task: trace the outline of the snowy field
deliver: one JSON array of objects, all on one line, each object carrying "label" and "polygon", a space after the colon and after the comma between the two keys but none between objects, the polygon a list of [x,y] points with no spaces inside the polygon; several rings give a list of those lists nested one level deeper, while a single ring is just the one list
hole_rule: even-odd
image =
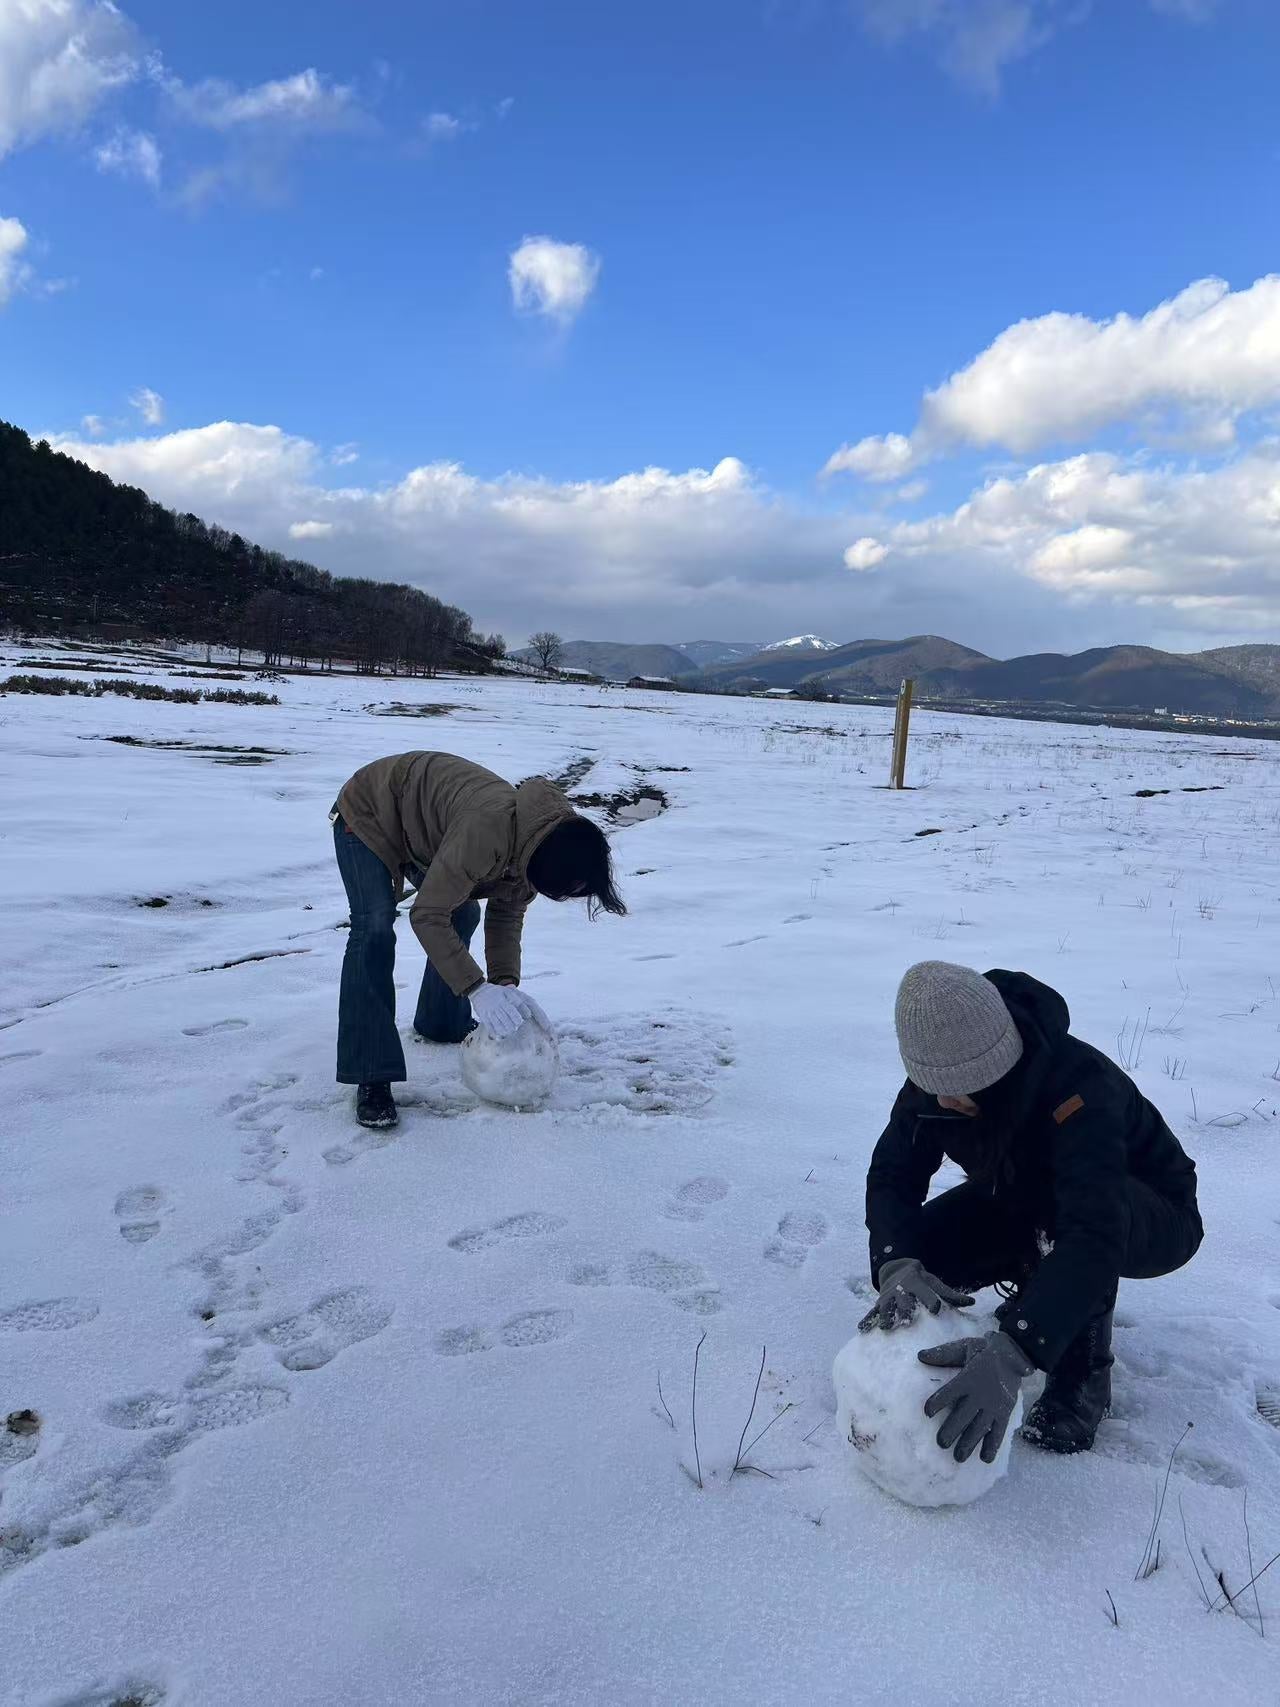
[{"label": "snowy field", "polygon": [[[889,712],[500,683],[293,678],[268,708],[9,696],[2,700],[0,1139],[0,1413],[38,1412],[36,1433],[0,1429],[0,1701],[8,1704],[522,1704],[916,1703],[1266,1703],[1280,1701],[1280,1564],[1234,1604],[1206,1611],[1280,1550],[1280,991],[1280,745],[918,715],[906,794],[887,793]],[[891,1002],[902,969],[926,956],[1026,969],[1065,992],[1080,1035],[1128,1059],[1198,1163],[1207,1240],[1190,1269],[1120,1290],[1115,1409],[1090,1457],[1056,1461],[1016,1441],[1008,1479],[963,1511],[908,1510],[857,1477],[834,1427],[830,1364],[868,1304],[863,1171],[899,1081]],[[459,752],[515,778],[578,769],[584,793],[647,782],[667,792],[669,809],[615,831],[620,880],[633,915],[589,924],[580,909],[537,902],[526,930],[528,986],[561,1028],[565,1071],[552,1108],[524,1116],[474,1106],[449,1049],[412,1043],[399,1130],[365,1134],[333,1079],[333,1030],[345,910],[326,814],[342,780],[371,757],[424,746]],[[1170,1453],[1190,1421],[1169,1482],[1154,1574],[1135,1582]],[[422,958],[404,922],[398,978],[407,1032]],[[763,1378],[744,1472],[730,1476],[764,1347]],[[443,717],[375,715],[393,702],[447,704]],[[695,1458],[690,1399],[695,1347],[702,1333]],[[129,664],[132,677],[172,681],[165,667]],[[9,647],[0,671],[39,667]]]}]

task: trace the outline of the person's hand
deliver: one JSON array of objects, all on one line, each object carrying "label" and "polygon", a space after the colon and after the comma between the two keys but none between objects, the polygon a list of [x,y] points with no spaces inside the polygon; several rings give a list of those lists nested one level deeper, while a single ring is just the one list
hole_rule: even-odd
[{"label": "person's hand", "polygon": [[513,1035],[529,1016],[529,1010],[534,1004],[515,987],[484,982],[469,997],[474,1018],[496,1039],[504,1039]]},{"label": "person's hand", "polygon": [[981,1441],[981,1459],[988,1464],[995,1462],[1023,1381],[1036,1367],[1011,1338],[999,1331],[980,1337],[966,1338],[918,1352],[919,1361],[931,1367],[956,1368],[961,1372],[931,1395],[924,1405],[925,1416],[933,1418],[945,1409],[948,1413],[937,1434],[937,1444],[945,1450],[954,1447],[955,1461],[965,1463]]},{"label": "person's hand", "polygon": [[922,1306],[932,1315],[938,1314],[943,1304],[958,1308],[974,1304],[972,1296],[948,1285],[928,1272],[916,1258],[900,1258],[881,1266],[879,1278],[879,1296],[876,1303],[859,1324],[860,1331],[868,1332],[875,1328],[888,1330],[909,1324],[914,1318],[917,1308]]}]

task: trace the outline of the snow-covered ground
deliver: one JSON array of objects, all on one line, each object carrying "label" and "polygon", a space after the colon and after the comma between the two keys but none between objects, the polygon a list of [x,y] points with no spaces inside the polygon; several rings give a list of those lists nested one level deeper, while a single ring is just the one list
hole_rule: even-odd
[{"label": "snow-covered ground", "polygon": [[[1280,746],[919,715],[906,794],[887,793],[889,712],[494,682],[289,678],[270,709],[11,696],[0,700],[0,887],[4,1238],[0,1246],[0,1415],[34,1409],[37,1433],[0,1432],[0,1700],[7,1704],[650,1703],[1265,1703],[1280,1688],[1280,1564],[1230,1610],[1204,1609],[1280,1549],[1280,1121]],[[931,1512],[899,1506],[856,1475],[834,1425],[831,1360],[867,1306],[863,1170],[898,1081],[891,998],[904,966],[926,956],[1027,969],[1064,990],[1083,1037],[1126,1054],[1199,1163],[1207,1240],[1189,1270],[1121,1289],[1115,1414],[1090,1457],[1061,1462],[1015,1442],[1009,1476],[972,1508]],[[326,815],[339,784],[372,756],[442,746],[516,777],[580,768],[586,793],[644,780],[667,791],[669,810],[615,831],[629,918],[588,924],[579,908],[536,904],[526,932],[528,986],[562,1029],[563,1076],[550,1109],[522,1116],[475,1106],[451,1050],[412,1043],[402,1125],[384,1142],[354,1126],[331,1059],[345,908]],[[1190,1421],[1170,1479],[1155,1574],[1135,1583],[1169,1454]],[[779,1418],[730,1478],[764,1345],[768,1352],[752,1432]],[[399,974],[407,1029],[422,958],[404,923]],[[391,701],[450,705],[442,717],[375,716]],[[696,1460],[690,1414],[695,1346],[699,1359]]]}]

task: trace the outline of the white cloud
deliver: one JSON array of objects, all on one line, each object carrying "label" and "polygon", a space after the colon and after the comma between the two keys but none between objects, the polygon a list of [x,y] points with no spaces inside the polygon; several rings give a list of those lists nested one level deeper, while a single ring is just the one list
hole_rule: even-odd
[{"label": "white cloud", "polygon": [[359,128],[366,122],[354,86],[339,83],[312,67],[290,76],[241,89],[221,79],[209,78],[191,86],[172,76],[162,76],[160,80],[181,115],[194,124],[225,132],[248,128],[306,133],[337,132]]},{"label": "white cloud", "polygon": [[1106,321],[1058,311],[1008,327],[980,355],[923,399],[919,422],[909,439],[896,433],[842,447],[828,461],[825,472],[848,471],[872,480],[890,480],[932,456],[960,447],[1002,448],[1021,455],[1053,443],[1078,443],[1097,430],[1118,423],[1143,422],[1157,437],[1167,423],[1200,445],[1230,445],[1239,416],[1280,404],[1280,275],[1269,275],[1236,292],[1217,278],[1202,279],[1139,317],[1121,313]]},{"label": "white cloud", "polygon": [[102,437],[106,431],[106,424],[101,416],[94,414],[85,414],[81,420],[81,428],[92,438]]},{"label": "white cloud", "polygon": [[890,495],[891,502],[914,503],[924,496],[930,487],[928,481],[921,478],[907,482]]},{"label": "white cloud", "polygon": [[547,236],[526,236],[509,257],[509,279],[514,306],[518,309],[534,312],[566,324],[572,321],[585,305],[595,288],[602,264],[600,258],[582,244],[558,242]]},{"label": "white cloud", "polygon": [[845,547],[845,567],[863,571],[879,567],[889,553],[889,549],[878,540],[870,538],[870,534],[864,534],[864,538],[855,540],[852,545]]},{"label": "white cloud", "polygon": [[1061,21],[1076,21],[1080,9],[1065,9],[1059,0],[855,0],[855,10],[867,32],[891,46],[918,34],[934,42],[942,66],[960,82],[989,97],[998,93],[1003,70],[1016,60],[1024,58],[1046,42]]},{"label": "white cloud", "polygon": [[942,631],[994,654],[1153,639],[1188,646],[1273,633],[1280,615],[1280,445],[1261,446],[1210,472],[1160,467],[1094,451],[988,481],[956,508],[914,521],[812,512],[768,490],[735,458],[683,473],[651,468],[609,480],[556,483],[516,474],[484,479],[449,461],[418,467],[386,487],[330,487],[330,455],[276,426],[225,423],[111,444],[72,439],[57,446],[173,505],[295,554],[301,540],[335,573],[378,574],[423,586],[470,610],[483,626],[523,632],[548,625],[581,636],[657,640],[709,621],[760,631],[788,616],[839,638]]},{"label": "white cloud", "polygon": [[109,0],[0,0],[0,155],[44,137],[72,132],[83,124],[105,98],[137,77],[140,67],[138,38],[131,24]]},{"label": "white cloud", "polygon": [[909,439],[902,434],[891,433],[886,435],[868,437],[853,445],[844,445],[829,458],[822,471],[824,476],[847,472],[877,483],[899,480],[914,467],[919,454]]},{"label": "white cloud", "polygon": [[349,465],[359,460],[360,452],[358,444],[354,442],[348,442],[334,447],[329,454],[329,462],[335,466],[344,466]]},{"label": "white cloud", "polygon": [[164,400],[157,392],[147,387],[142,387],[130,397],[130,403],[142,416],[147,425],[160,425],[164,419]]},{"label": "white cloud", "polygon": [[446,112],[437,112],[430,113],[424,121],[424,129],[429,139],[436,141],[453,141],[460,135],[465,127],[460,119]]},{"label": "white cloud", "polygon": [[32,277],[32,269],[24,257],[29,243],[29,234],[20,220],[10,217],[0,217],[0,308],[4,307],[18,291],[28,285]]},{"label": "white cloud", "polygon": [[1212,471],[1129,464],[1113,454],[1092,452],[1036,466],[1017,476],[991,479],[953,512],[890,527],[884,538],[896,562],[964,579],[971,588],[987,585],[992,576],[1010,570],[1075,602],[1109,601],[1128,611],[1127,624],[1150,623],[1150,611],[1193,612],[1202,625],[1259,631],[1275,625],[1280,614],[1280,560],[1274,545],[1280,522],[1280,446],[1269,442]]},{"label": "white cloud", "polygon": [[162,160],[161,151],[154,137],[146,132],[120,127],[94,150],[94,159],[100,171],[116,173],[121,176],[139,178],[153,188],[159,188]]},{"label": "white cloud", "polygon": [[888,554],[888,548],[880,541],[873,537],[865,536],[858,539],[843,552],[843,560],[846,568],[852,571],[863,572],[876,568]]},{"label": "white cloud", "polygon": [[[1038,51],[1062,29],[1085,23],[1093,9],[1089,0],[852,0],[854,15],[868,34],[890,47],[917,36],[932,48],[939,63],[955,80],[980,95],[996,97],[1006,68]],[[1152,11],[1202,23],[1215,13],[1220,0],[1147,0]]]}]

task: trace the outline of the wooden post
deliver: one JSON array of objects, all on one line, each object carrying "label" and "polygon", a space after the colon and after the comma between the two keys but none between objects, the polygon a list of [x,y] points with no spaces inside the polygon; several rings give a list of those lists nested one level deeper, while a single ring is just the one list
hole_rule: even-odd
[{"label": "wooden post", "polygon": [[905,786],[905,774],[910,718],[915,680],[907,678],[902,681],[897,700],[892,751],[890,789],[902,790]]}]

